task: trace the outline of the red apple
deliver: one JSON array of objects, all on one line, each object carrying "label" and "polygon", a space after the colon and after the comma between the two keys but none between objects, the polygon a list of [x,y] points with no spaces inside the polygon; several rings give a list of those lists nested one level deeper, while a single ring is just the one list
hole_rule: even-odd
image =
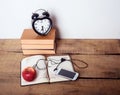
[{"label": "red apple", "polygon": [[28,67],[26,68],[22,71],[22,75],[24,79],[24,80],[29,81],[29,82],[34,80],[36,77],[36,70],[32,67]]}]

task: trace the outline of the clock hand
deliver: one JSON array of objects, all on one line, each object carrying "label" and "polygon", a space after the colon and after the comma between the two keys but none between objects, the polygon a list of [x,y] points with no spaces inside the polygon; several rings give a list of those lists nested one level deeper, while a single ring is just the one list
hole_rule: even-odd
[{"label": "clock hand", "polygon": [[41,30],[44,31],[44,28],[43,25]]}]

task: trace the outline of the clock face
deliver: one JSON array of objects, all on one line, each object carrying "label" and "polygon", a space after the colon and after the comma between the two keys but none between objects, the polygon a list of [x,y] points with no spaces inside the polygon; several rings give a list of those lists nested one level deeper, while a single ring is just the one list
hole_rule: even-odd
[{"label": "clock face", "polygon": [[35,32],[41,35],[46,35],[50,30],[52,26],[52,24],[51,19],[47,18],[43,18],[41,19],[39,18],[35,20],[32,25],[34,30],[35,30]]}]

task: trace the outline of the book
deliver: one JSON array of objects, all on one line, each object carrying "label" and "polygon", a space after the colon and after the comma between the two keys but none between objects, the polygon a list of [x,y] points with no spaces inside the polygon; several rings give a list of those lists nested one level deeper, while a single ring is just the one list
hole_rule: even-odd
[{"label": "book", "polygon": [[55,49],[39,49],[31,50],[33,49],[30,49],[26,50],[22,50],[24,55],[29,55],[42,54],[55,54]]},{"label": "book", "polygon": [[34,45],[36,44],[32,45],[27,45],[23,44],[22,47],[23,51],[25,49],[32,49],[30,50],[35,49],[54,49],[54,45],[50,44],[40,45]]},{"label": "book", "polygon": [[[70,61],[71,59],[69,55],[57,56],[48,56],[46,59],[45,56],[41,55],[36,55],[34,56],[30,56],[22,59],[21,62],[21,86],[36,84],[45,83],[61,82],[62,81],[70,81],[70,79],[56,75],[56,71],[53,70],[56,68],[57,65],[58,67],[59,68],[68,69],[66,70],[74,71],[74,69],[71,61]],[[22,72],[25,68],[34,66],[35,65],[37,64],[38,68],[42,68],[40,69],[35,68],[37,72],[37,76],[33,81],[29,82],[25,81],[22,76]],[[62,62],[59,66],[58,65],[61,61],[61,58],[63,58],[69,61],[66,61]],[[39,59],[39,63],[38,61]]]},{"label": "book", "polygon": [[23,33],[21,37],[21,42],[22,46],[24,43],[25,45],[32,44],[32,45],[35,44],[35,45],[38,44],[36,45],[40,44],[44,45],[45,44],[52,44],[53,45],[55,41],[55,36],[56,32],[55,34],[56,30],[57,29],[52,28],[50,32],[49,31],[48,35],[44,36],[39,35],[36,33],[35,33],[33,29],[24,29]]}]

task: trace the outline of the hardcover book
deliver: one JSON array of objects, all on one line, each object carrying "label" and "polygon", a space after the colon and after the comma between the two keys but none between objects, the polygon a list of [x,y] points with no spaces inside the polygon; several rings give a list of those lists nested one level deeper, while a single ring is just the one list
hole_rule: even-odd
[{"label": "hardcover book", "polygon": [[50,32],[49,31],[48,35],[44,36],[39,35],[36,33],[35,33],[33,29],[24,29],[23,33],[21,37],[21,44],[22,50],[24,55],[28,55],[43,54],[55,54],[56,45],[55,40],[56,29],[54,28],[52,28]]},{"label": "hardcover book", "polygon": [[[70,60],[71,60],[69,55],[57,56],[50,56],[46,58],[44,57],[46,56],[40,55],[37,55],[28,57],[22,59],[21,64],[21,84],[22,86],[35,84],[46,83],[58,82],[65,81],[69,81],[70,79],[56,75],[56,71],[58,71],[54,69],[57,67],[58,67],[57,69],[61,68],[66,69],[72,71],[74,71],[72,63]],[[35,68],[36,72],[37,70],[37,75],[35,79],[33,81],[29,82],[25,80],[24,79],[22,75],[22,71],[26,68],[28,67],[32,67],[34,66],[38,66],[36,67]],[[61,58],[63,58],[67,60],[62,62],[61,62]],[[59,67],[58,65],[59,63]]]},{"label": "hardcover book", "polygon": [[35,49],[54,49],[54,46],[56,46],[51,44],[41,45],[24,45],[26,44],[22,45],[22,49],[24,50],[27,49],[32,49],[30,50]]},{"label": "hardcover book", "polygon": [[56,32],[55,34],[56,30],[57,29],[52,28],[52,30],[47,34],[49,35],[43,36],[39,35],[36,33],[35,33],[33,29],[24,29],[23,33],[21,37],[21,41],[22,45],[25,44],[25,45],[32,44],[32,45],[35,44],[35,45],[42,44],[42,45],[46,44],[50,44],[54,45],[55,40],[55,36]]},{"label": "hardcover book", "polygon": [[55,54],[55,49],[33,49],[35,50],[31,49],[26,50],[28,49],[24,50],[22,50],[24,55],[29,55],[42,54]]}]

